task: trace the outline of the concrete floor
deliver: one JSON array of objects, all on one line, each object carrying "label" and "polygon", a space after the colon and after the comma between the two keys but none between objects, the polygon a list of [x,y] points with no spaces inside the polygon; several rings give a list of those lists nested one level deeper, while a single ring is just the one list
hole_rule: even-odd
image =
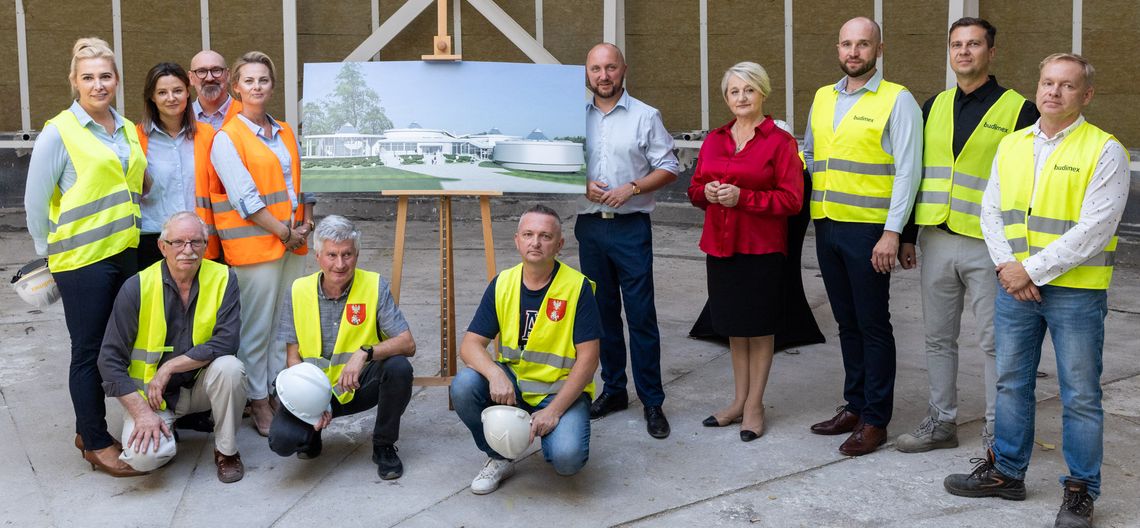
[{"label": "concrete floor", "polygon": [[[0,521],[6,526],[363,526],[1012,526],[1051,526],[1062,496],[1056,478],[1064,472],[1055,364],[1047,350],[1040,369],[1049,374],[1038,387],[1037,444],[1026,482],[1030,497],[1024,502],[957,498],[944,493],[940,480],[948,473],[970,471],[970,458],[980,456],[979,421],[984,405],[980,355],[974,346],[973,320],[965,317],[960,375],[960,448],[920,454],[901,454],[890,445],[861,459],[844,457],[835,450],[843,438],[810,435],[808,425],[830,416],[840,400],[843,374],[837,336],[815,260],[812,233],[806,242],[803,275],[809,299],[829,343],[778,354],[767,392],[767,433],[755,443],[740,443],[736,428],[706,429],[699,422],[730,399],[731,368],[726,347],[686,337],[705,297],[703,254],[697,248],[700,214],[685,205],[663,205],[655,215],[655,275],[667,397],[665,409],[674,429],[669,439],[656,440],[646,435],[639,405],[594,422],[589,465],[577,476],[562,479],[533,450],[518,463],[517,474],[490,496],[474,496],[467,487],[484,460],[455,414],[447,409],[446,389],[417,387],[404,419],[399,452],[407,470],[401,479],[381,482],[370,459],[369,433],[374,412],[336,420],[325,438],[323,456],[309,461],[274,456],[247,420],[238,435],[247,476],[229,486],[216,481],[210,434],[183,431],[177,459],[149,476],[117,480],[91,470],[72,449],[73,417],[67,390],[68,337],[59,303],[41,312],[28,309],[9,288],[0,288],[0,465]],[[1119,266],[1110,292],[1104,361],[1106,427],[1103,495],[1096,505],[1097,526],[1140,526],[1140,454],[1133,441],[1140,433],[1140,365],[1134,356],[1140,332],[1140,274],[1134,266]],[[414,220],[409,227],[402,305],[420,349],[413,362],[419,376],[439,369],[437,224]],[[913,428],[926,413],[927,387],[917,269],[894,276],[892,310],[898,350],[898,372],[892,438]],[[464,329],[484,288],[482,246],[477,221],[456,224],[457,325]],[[33,255],[20,210],[0,211],[0,272],[8,276]],[[360,222],[364,232],[362,267],[389,274],[395,223],[387,220]],[[499,268],[518,262],[511,240],[517,213],[526,201],[504,200],[495,204],[495,237]],[[575,266],[578,258],[570,220],[563,259]],[[119,433],[122,411],[116,401],[108,401],[111,432]],[[393,207],[386,202],[366,217],[389,218]],[[574,206],[561,201],[556,207],[569,219]],[[429,205],[416,205],[420,217],[433,215]],[[458,216],[470,215],[466,204]]]}]

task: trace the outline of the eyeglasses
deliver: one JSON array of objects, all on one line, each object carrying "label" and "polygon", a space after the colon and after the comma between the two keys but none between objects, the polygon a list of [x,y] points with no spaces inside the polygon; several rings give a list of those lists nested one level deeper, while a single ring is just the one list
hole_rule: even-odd
[{"label": "eyeglasses", "polygon": [[165,243],[178,250],[183,250],[188,243],[193,250],[200,250],[206,246],[206,240],[197,240],[164,240]]},{"label": "eyeglasses", "polygon": [[214,67],[212,68],[201,68],[190,71],[200,79],[205,79],[209,76],[217,77],[221,77],[226,71],[226,69],[222,67]]}]

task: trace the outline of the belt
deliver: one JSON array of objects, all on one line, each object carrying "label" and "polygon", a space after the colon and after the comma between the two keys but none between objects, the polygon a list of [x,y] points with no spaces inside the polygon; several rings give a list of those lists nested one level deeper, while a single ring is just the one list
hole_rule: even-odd
[{"label": "belt", "polygon": [[629,216],[648,214],[643,212],[622,213],[610,212],[595,212],[586,214],[586,216],[592,216],[608,220],[617,218],[622,217],[631,217]]}]

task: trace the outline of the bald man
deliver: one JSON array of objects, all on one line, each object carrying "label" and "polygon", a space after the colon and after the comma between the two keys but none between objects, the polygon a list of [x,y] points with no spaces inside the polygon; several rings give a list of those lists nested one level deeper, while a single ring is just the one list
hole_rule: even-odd
[{"label": "bald man", "polygon": [[190,81],[196,92],[197,96],[193,103],[195,118],[199,121],[209,124],[216,130],[220,130],[221,126],[241,110],[241,103],[231,98],[227,90],[229,78],[229,71],[223,56],[212,50],[203,50],[193,57],[190,64]]},{"label": "bald man", "polygon": [[[847,457],[872,453],[887,440],[886,428],[892,416],[896,353],[889,311],[890,276],[899,253],[899,237],[910,215],[920,179],[922,158],[922,111],[905,87],[884,80],[876,65],[884,50],[880,26],[866,17],[857,17],[843,24],[837,45],[839,65],[845,76],[835,84],[821,87],[815,95],[805,136],[804,157],[813,178],[810,211],[816,229],[818,261],[832,310],[838,324],[845,372],[844,395],[846,402],[835,416],[810,428],[817,435],[851,434],[838,450]],[[906,261],[903,268],[914,267],[913,261]]]}]

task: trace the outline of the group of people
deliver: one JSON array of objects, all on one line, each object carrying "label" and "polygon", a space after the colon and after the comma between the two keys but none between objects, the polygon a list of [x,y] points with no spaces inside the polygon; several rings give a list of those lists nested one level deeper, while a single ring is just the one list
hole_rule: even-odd
[{"label": "group of people", "polygon": [[[740,440],[753,441],[765,434],[764,396],[779,332],[788,327],[786,269],[798,270],[798,242],[789,263],[789,220],[805,208],[814,222],[820,270],[839,332],[845,375],[842,406],[811,433],[848,436],[837,449],[848,457],[869,454],[885,443],[893,409],[896,351],[889,311],[890,273],[920,264],[930,391],[929,414],[915,430],[897,437],[897,449],[908,453],[956,447],[958,341],[965,298],[970,299],[985,360],[986,409],[981,442],[985,453],[971,473],[947,476],[944,488],[958,496],[1021,499],[1032,446],[1035,374],[1046,329],[1053,336],[1064,412],[1064,454],[1069,467],[1057,526],[1088,526],[1099,491],[1103,428],[1099,376],[1116,229],[1128,195],[1127,153],[1119,142],[1081,116],[1094,94],[1094,68],[1078,54],[1054,54],[1042,60],[1035,104],[999,84],[989,69],[996,55],[994,26],[979,18],[960,18],[948,30],[949,57],[958,84],[919,106],[905,86],[885,80],[875,63],[885,50],[879,25],[861,16],[842,25],[836,49],[844,78],[815,92],[801,152],[786,125],[763,113],[772,85],[762,65],[743,61],[725,71],[720,91],[734,119],[705,137],[687,195],[706,215],[699,246],[707,255],[708,312],[715,333],[728,337],[734,380],[733,400],[703,421],[708,428],[740,423]],[[313,458],[321,452],[321,431],[335,417],[378,407],[372,453],[382,479],[398,478],[404,470],[395,449],[401,416],[410,397],[415,341],[382,276],[356,268],[360,233],[349,220],[332,214],[313,226],[311,197],[301,191],[297,140],[289,125],[265,113],[275,84],[274,64],[261,52],[246,53],[230,67],[212,50],[194,56],[189,74],[176,64],[160,63],[147,75],[144,118],[137,128],[110,107],[118,80],[112,52],[101,39],[81,39],[75,46],[70,77],[76,102],[47,123],[34,148],[26,196],[29,231],[59,284],[72,345],[70,387],[76,415],[76,445],[91,464],[119,477],[150,471],[173,455],[175,419],[208,409],[213,417],[219,480],[232,483],[244,473],[234,439],[246,400],[256,428],[279,455]],[[680,169],[659,111],[632,97],[623,86],[627,65],[618,47],[602,42],[586,56],[588,184],[574,223],[582,271],[556,259],[564,243],[561,217],[545,205],[532,206],[520,218],[514,241],[522,262],[496,276],[487,287],[461,345],[464,364],[449,388],[456,412],[488,459],[470,485],[473,493],[491,493],[515,470],[485,439],[480,414],[490,405],[514,405],[532,413],[531,437],[541,437],[543,455],[561,476],[577,473],[589,458],[590,421],[629,407],[627,362],[650,437],[669,437],[660,367],[661,346],[654,301],[651,214],[655,191],[675,181]],[[281,369],[303,362],[320,366],[333,388],[327,412],[309,421],[274,404],[272,379]],[[103,394],[118,398],[127,411],[121,445],[107,432]],[[320,272],[300,277],[311,234]],[[496,336],[502,348],[487,353]],[[602,387],[593,384],[600,363]]]}]

